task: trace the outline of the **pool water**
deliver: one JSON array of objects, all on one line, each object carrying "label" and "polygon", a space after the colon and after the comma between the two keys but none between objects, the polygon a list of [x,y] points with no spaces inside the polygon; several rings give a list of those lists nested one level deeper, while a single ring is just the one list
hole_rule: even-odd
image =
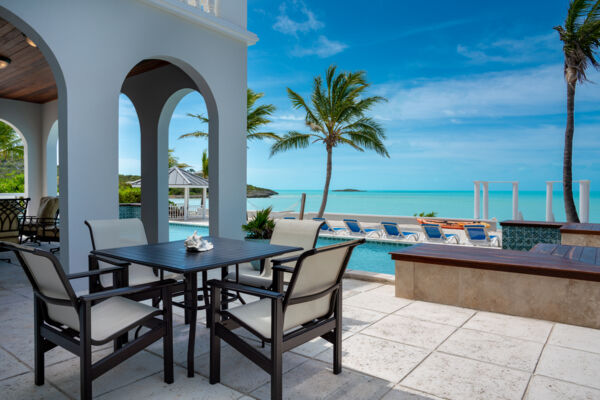
[{"label": "pool water", "polygon": [[[412,245],[409,244],[381,242],[369,241],[357,247],[354,251],[348,266],[348,269],[367,271],[379,273],[394,274],[394,264],[389,253]],[[169,235],[171,241],[182,240],[191,235],[196,230],[200,236],[204,236],[209,234],[208,227],[171,223],[170,222]],[[320,237],[317,242],[317,247],[327,246],[336,243],[342,242],[349,239],[326,238]]]}]

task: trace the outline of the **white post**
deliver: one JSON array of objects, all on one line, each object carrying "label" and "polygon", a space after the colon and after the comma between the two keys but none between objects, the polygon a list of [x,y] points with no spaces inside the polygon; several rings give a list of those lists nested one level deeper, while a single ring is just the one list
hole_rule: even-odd
[{"label": "white post", "polygon": [[480,202],[480,182],[478,181],[474,181],[474,219],[480,219],[481,217]]},{"label": "white post", "polygon": [[488,218],[489,220],[489,182],[485,181],[482,182],[483,186],[483,219],[487,220]]},{"label": "white post", "polygon": [[580,221],[583,223],[588,223],[589,221],[590,185],[590,180],[580,180],[579,185],[580,183],[579,202],[579,211]]},{"label": "white post", "polygon": [[203,188],[202,189],[202,219],[205,219],[206,217],[206,200],[207,188],[205,187]]},{"label": "white post", "polygon": [[547,182],[546,183],[546,221],[551,222],[553,221],[553,182],[549,181]]},{"label": "white post", "polygon": [[518,182],[513,182],[512,185],[512,219],[515,220],[519,219],[518,198],[519,197],[518,192]]},{"label": "white post", "polygon": [[184,190],[184,220],[187,220],[188,218],[189,199],[189,187],[185,187]]}]

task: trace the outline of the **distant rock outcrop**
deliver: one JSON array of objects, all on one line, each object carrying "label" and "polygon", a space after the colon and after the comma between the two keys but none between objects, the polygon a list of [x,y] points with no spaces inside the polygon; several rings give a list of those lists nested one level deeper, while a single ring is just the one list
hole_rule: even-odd
[{"label": "distant rock outcrop", "polygon": [[247,198],[268,198],[274,195],[278,195],[278,192],[269,189],[257,187],[252,185],[247,185]]}]

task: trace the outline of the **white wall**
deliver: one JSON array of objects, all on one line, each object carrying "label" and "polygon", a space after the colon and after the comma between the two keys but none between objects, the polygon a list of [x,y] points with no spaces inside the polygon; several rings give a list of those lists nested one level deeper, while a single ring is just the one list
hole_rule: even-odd
[{"label": "white wall", "polygon": [[[83,223],[85,219],[118,217],[118,100],[123,80],[132,67],[145,58],[160,58],[168,60],[180,67],[199,87],[208,86],[214,95],[219,123],[209,140],[211,170],[219,174],[211,177],[211,233],[229,237],[241,237],[240,227],[245,217],[246,148],[245,139],[245,117],[247,53],[246,43],[201,27],[197,24],[136,0],[79,1],[75,0],[0,0],[0,16],[17,26],[37,43],[46,56],[55,74],[59,91],[58,109],[60,146],[61,256],[73,272],[87,269],[87,255],[92,246]],[[36,173],[40,173],[41,154],[37,154]]]}]

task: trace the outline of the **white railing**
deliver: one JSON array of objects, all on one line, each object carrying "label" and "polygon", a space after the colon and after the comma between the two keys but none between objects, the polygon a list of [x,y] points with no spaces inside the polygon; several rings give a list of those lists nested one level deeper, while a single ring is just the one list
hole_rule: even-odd
[{"label": "white railing", "polygon": [[219,17],[219,10],[220,0],[179,0],[180,2],[185,3],[190,6],[195,7],[209,14]]},{"label": "white railing", "polygon": [[[188,218],[192,217],[195,218],[199,218],[206,219],[208,216],[208,209],[200,206],[190,206],[188,210],[188,215],[187,213]],[[185,219],[186,215],[185,214],[184,206],[180,205],[169,205],[169,219]]]}]

